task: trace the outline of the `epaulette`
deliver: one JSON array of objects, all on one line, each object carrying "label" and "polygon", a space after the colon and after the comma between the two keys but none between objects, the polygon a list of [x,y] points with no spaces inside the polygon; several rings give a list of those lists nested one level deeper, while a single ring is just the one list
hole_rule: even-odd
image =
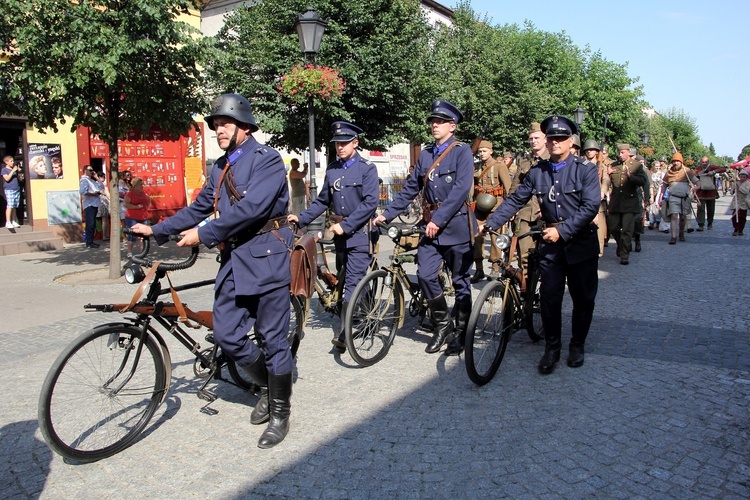
[{"label": "epaulette", "polygon": [[264,147],[259,147],[256,149],[256,153],[263,154],[268,152],[268,150]]}]

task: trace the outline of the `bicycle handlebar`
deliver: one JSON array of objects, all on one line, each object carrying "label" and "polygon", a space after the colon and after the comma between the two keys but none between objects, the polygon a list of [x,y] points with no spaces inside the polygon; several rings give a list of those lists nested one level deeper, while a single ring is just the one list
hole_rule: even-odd
[{"label": "bicycle handlebar", "polygon": [[[154,261],[145,258],[150,249],[150,237],[133,232],[130,228],[124,228],[123,234],[137,237],[142,239],[143,243],[143,251],[137,254],[132,254],[131,261],[144,267],[150,268],[154,266]],[[191,248],[191,254],[185,260],[177,262],[160,262],[157,271],[171,271],[187,269],[195,264],[199,251],[199,247],[195,246]],[[169,241],[180,241],[183,237],[180,235],[169,235]]]}]

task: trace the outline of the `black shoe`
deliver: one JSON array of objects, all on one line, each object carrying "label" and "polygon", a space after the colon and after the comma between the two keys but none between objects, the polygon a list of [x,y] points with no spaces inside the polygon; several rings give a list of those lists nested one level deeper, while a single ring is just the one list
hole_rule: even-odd
[{"label": "black shoe", "polygon": [[629,263],[629,259],[627,258],[621,258],[620,260],[620,264],[623,265],[628,265]]},{"label": "black shoe", "polygon": [[332,343],[338,351],[343,352],[345,352],[346,348],[345,337],[345,332],[341,331],[339,335],[331,340]]},{"label": "black shoe", "polygon": [[455,337],[448,345],[445,350],[443,354],[446,356],[453,356],[460,355],[464,349],[464,344],[459,337]]},{"label": "black shoe", "polygon": [[551,374],[554,370],[556,362],[560,360],[560,349],[559,344],[557,348],[549,347],[545,347],[545,351],[543,356],[539,362],[538,369],[541,374]]},{"label": "black shoe", "polygon": [[584,363],[584,346],[569,345],[569,355],[567,359],[567,365],[572,368],[576,368],[582,366]]},{"label": "black shoe", "polygon": [[[699,226],[697,229],[698,232],[703,232],[704,230],[703,226]],[[689,230],[688,228],[688,232],[691,232],[690,228]]]},{"label": "black shoe", "polygon": [[478,270],[477,270],[470,280],[471,284],[477,283],[483,280],[486,276],[482,269]]},{"label": "black shoe", "polygon": [[95,243],[91,242],[93,243],[87,243],[86,246],[88,248],[99,248],[100,246],[99,244]]},{"label": "black shoe", "polygon": [[641,252],[642,249],[641,245],[641,241],[639,240],[635,242],[635,252]]},{"label": "black shoe", "polygon": [[695,231],[695,229],[693,228],[689,228],[685,231],[688,233],[691,233]]}]

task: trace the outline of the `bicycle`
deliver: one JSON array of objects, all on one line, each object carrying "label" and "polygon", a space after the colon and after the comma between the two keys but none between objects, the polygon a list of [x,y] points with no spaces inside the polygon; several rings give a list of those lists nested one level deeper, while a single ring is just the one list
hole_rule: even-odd
[{"label": "bicycle", "polygon": [[[43,383],[38,410],[39,427],[45,440],[52,450],[67,459],[82,462],[91,462],[111,456],[130,446],[144,430],[160,405],[167,396],[171,380],[171,355],[163,336],[155,327],[154,322],[160,325],[195,356],[193,371],[196,376],[205,380],[197,391],[197,397],[210,403],[218,396],[205,388],[212,379],[228,381],[220,376],[225,366],[235,384],[245,389],[257,389],[250,379],[220,348],[213,340],[213,315],[211,311],[193,311],[180,301],[177,292],[214,284],[214,279],[206,280],[173,287],[166,272],[190,268],[198,258],[198,247],[193,247],[190,256],[183,261],[155,263],[145,258],[150,248],[149,238],[143,237],[143,251],[131,258],[134,263],[150,268],[149,276],[142,282],[130,303],[112,304],[85,304],[86,311],[134,313],[124,321],[105,323],[83,333],[64,349],[52,365]],[[290,345],[294,356],[302,337],[302,309],[295,297],[291,295],[290,306],[292,310],[289,334]],[[204,348],[188,334],[184,327],[209,329],[205,339],[211,346]],[[174,302],[161,301],[160,296],[170,294]],[[170,287],[162,290],[162,280],[166,277]],[[202,411],[215,412],[206,406]],[[251,334],[255,343],[260,340]]]},{"label": "bicycle", "polygon": [[[389,227],[382,223],[378,223],[379,227],[387,229],[388,237],[394,241],[393,253],[389,256],[391,264],[372,271],[366,275],[353,291],[345,322],[346,326],[345,333],[347,349],[352,358],[361,366],[371,366],[384,358],[392,345],[397,331],[403,326],[405,317],[405,301],[404,290],[410,293],[409,312],[412,317],[420,316],[422,322],[428,310],[428,304],[417,280],[411,280],[402,265],[409,263],[418,264],[416,253],[412,253],[417,247],[420,234],[424,233],[423,229],[414,227],[408,228]],[[443,265],[439,273],[439,279],[450,307],[455,295],[449,270]]]},{"label": "bicycle", "polygon": [[[476,384],[480,386],[489,382],[498,370],[511,336],[516,330],[525,329],[532,341],[536,342],[544,338],[541,318],[539,248],[541,229],[534,229],[522,235],[510,237],[506,234],[492,231],[497,237],[496,244],[502,251],[499,261],[501,272],[500,276],[483,287],[474,303],[467,325],[465,352],[465,363],[468,376]],[[521,270],[511,266],[516,240],[532,236],[537,244],[529,252],[526,279]]]}]

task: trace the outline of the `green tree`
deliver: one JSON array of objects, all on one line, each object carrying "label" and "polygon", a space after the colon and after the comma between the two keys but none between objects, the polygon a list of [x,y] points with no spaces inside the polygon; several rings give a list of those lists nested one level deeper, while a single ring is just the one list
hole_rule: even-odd
[{"label": "green tree", "polygon": [[[420,128],[417,116],[422,115],[432,95],[429,81],[421,71],[418,62],[427,59],[430,29],[417,0],[322,0],[315,3],[315,10],[324,20],[329,18],[316,63],[336,69],[347,84],[342,96],[327,101],[315,100],[316,147],[326,144],[330,134],[330,124],[337,120],[350,120],[365,129],[361,143],[371,149],[383,148],[414,135]],[[251,99],[259,124],[270,137],[267,142],[273,146],[283,146],[299,152],[308,147],[308,124],[307,107],[293,102],[281,95],[277,89],[281,77],[302,62],[295,25],[297,14],[305,11],[308,3],[302,0],[277,0],[240,8],[228,15],[225,24],[215,38],[218,59],[207,68],[214,92],[238,92]]]},{"label": "green tree", "polygon": [[[0,65],[0,103],[7,110],[28,116],[30,124],[41,130],[49,128],[56,130],[58,123],[70,122],[72,131],[79,125],[88,127],[108,144],[110,153],[109,190],[117,193],[117,142],[131,130],[148,131],[153,124],[172,134],[184,133],[194,122],[191,115],[205,109],[200,76],[195,62],[202,59],[205,50],[196,30],[177,18],[196,6],[191,0],[105,0],[72,2],[68,0],[4,0],[0,5],[0,51],[7,55],[7,62]],[[110,278],[120,277],[120,224],[111,224]],[[119,198],[111,195],[111,214],[119,214]]]},{"label": "green tree", "polygon": [[740,161],[748,157],[750,157],[750,144],[749,144],[744,147],[740,153],[737,158],[737,161]]}]

